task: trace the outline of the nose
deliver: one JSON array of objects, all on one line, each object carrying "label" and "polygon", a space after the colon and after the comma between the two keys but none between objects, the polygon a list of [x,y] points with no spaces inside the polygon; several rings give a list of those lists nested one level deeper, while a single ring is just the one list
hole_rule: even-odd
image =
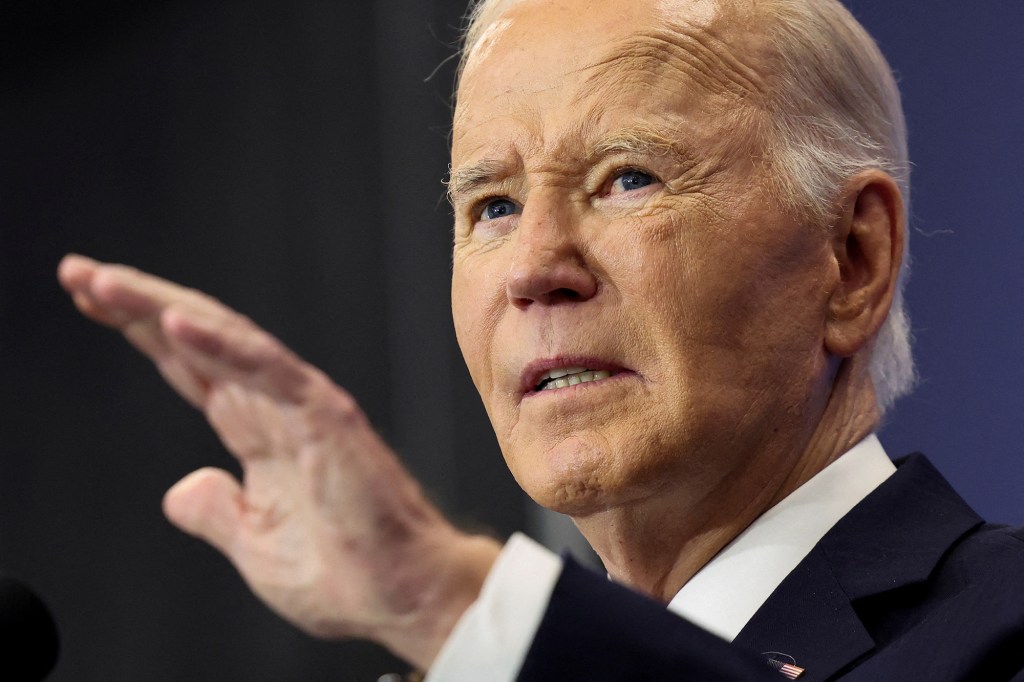
[{"label": "nose", "polygon": [[506,284],[508,301],[514,306],[523,310],[533,304],[547,305],[585,301],[597,294],[598,282],[586,259],[580,243],[581,236],[569,209],[534,201],[525,208],[513,237],[515,241],[513,258]]}]

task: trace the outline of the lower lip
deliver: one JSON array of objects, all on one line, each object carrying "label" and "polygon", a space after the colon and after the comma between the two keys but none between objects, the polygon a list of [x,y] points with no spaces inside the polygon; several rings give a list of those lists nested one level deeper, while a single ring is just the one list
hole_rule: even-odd
[{"label": "lower lip", "polygon": [[635,372],[623,370],[617,372],[611,376],[606,378],[577,384],[561,388],[529,391],[523,395],[524,399],[538,398],[544,396],[570,396],[579,391],[597,387],[609,386],[625,379],[636,376]]}]

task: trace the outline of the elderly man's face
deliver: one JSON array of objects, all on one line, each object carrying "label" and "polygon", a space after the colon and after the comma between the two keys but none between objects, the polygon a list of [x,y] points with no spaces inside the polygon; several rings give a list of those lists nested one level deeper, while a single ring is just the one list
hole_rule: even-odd
[{"label": "elderly man's face", "polygon": [[609,0],[522,1],[501,15],[472,53],[459,91],[453,142],[453,198],[455,206],[453,309],[459,343],[514,477],[541,504],[573,514],[584,514],[662,494],[709,495],[737,470],[790,445],[802,445],[828,394],[830,363],[823,346],[826,303],[837,269],[827,229],[801,222],[772,195],[771,170],[754,133],[764,84],[753,21],[712,1],[620,3]]}]

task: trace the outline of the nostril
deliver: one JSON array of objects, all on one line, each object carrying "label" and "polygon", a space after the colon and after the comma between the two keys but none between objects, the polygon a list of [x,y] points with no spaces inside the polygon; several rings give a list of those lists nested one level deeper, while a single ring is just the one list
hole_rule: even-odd
[{"label": "nostril", "polygon": [[596,278],[586,265],[575,257],[561,256],[545,251],[538,256],[513,263],[506,282],[508,299],[518,307],[527,307],[532,303],[550,304],[557,303],[572,303],[584,301],[596,294],[597,284]]},{"label": "nostril", "polygon": [[512,299],[517,306],[524,308],[535,302],[547,305],[562,303],[567,303],[580,302],[587,299],[582,293],[574,289],[566,287],[562,287],[541,293],[537,293],[527,296],[513,297]]}]

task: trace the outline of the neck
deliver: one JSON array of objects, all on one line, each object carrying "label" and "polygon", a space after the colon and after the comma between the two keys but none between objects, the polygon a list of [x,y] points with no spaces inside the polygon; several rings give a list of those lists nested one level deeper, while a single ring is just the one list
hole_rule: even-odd
[{"label": "neck", "polygon": [[777,434],[748,453],[739,469],[727,472],[711,488],[696,491],[683,485],[667,487],[658,494],[622,507],[617,507],[573,519],[600,557],[611,578],[667,604],[685,583],[752,522],[839,457],[876,428],[879,418],[873,389],[867,371],[867,358],[854,357],[843,362],[837,371],[829,397],[815,413],[815,424]]}]

